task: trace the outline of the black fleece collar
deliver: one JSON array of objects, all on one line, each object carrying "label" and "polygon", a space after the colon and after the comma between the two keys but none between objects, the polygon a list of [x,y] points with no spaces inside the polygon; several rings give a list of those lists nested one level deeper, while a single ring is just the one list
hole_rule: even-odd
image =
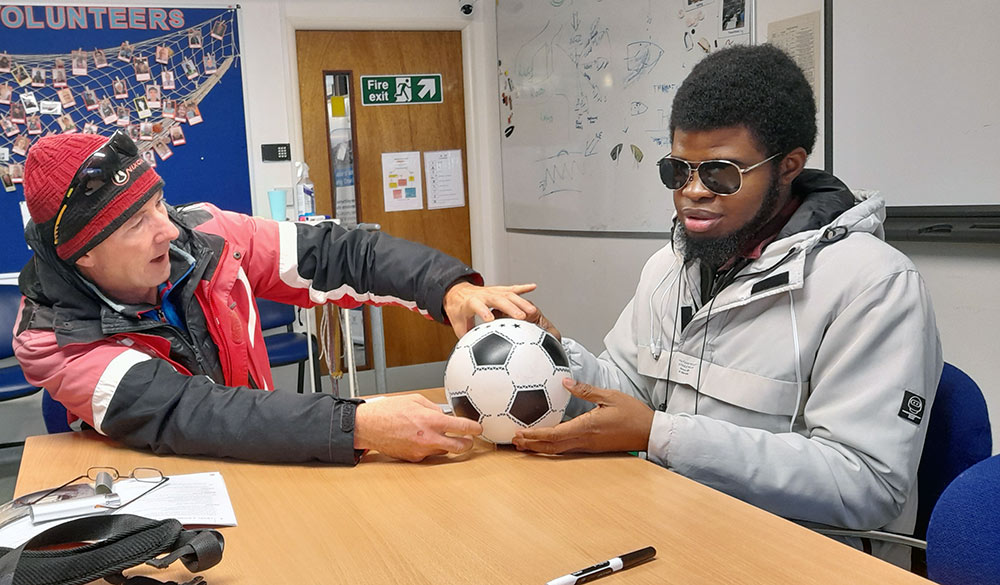
[{"label": "black fleece collar", "polygon": [[804,169],[792,183],[792,195],[802,199],[802,203],[778,234],[776,241],[802,232],[817,229],[828,224],[857,203],[848,186],[831,174],[817,169]]}]

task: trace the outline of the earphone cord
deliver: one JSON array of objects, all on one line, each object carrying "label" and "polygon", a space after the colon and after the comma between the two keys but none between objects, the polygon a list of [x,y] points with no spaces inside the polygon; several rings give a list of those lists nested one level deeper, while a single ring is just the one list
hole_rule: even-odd
[{"label": "earphone cord", "polygon": [[698,375],[697,376],[695,388],[695,395],[694,414],[698,415],[698,400],[700,396],[700,382],[705,351],[707,344],[708,331],[710,320],[712,307],[718,295],[714,295],[710,301],[707,311],[705,325],[705,333],[703,337],[703,342],[699,359]]}]

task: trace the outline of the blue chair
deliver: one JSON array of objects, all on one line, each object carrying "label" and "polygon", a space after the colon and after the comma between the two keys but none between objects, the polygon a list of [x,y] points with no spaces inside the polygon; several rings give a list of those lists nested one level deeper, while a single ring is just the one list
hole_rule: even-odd
[{"label": "blue chair", "polygon": [[924,551],[931,512],[945,488],[960,474],[974,464],[990,456],[992,449],[991,430],[986,402],[979,387],[969,376],[953,365],[945,362],[928,421],[928,429],[918,470],[918,506],[913,536],[895,534],[879,531],[860,531],[823,527],[814,529],[818,532],[832,536],[849,536],[904,544],[912,548],[911,571],[922,575],[926,574]]},{"label": "blue chair", "polygon": [[70,426],[67,420],[67,409],[60,403],[53,399],[47,390],[43,390],[42,401],[42,412],[44,423],[49,434],[67,432],[74,430]]},{"label": "blue chair", "polygon": [[[927,542],[927,532],[930,519],[940,497],[952,481],[968,468],[990,456],[992,452],[991,426],[986,402],[978,385],[963,371],[951,364],[945,363],[928,423],[928,431],[918,471],[918,504],[914,534],[915,538]],[[924,549],[914,548],[911,557],[911,570],[922,575],[927,575],[927,562]]]},{"label": "blue chair", "polygon": [[[17,285],[0,285],[0,359],[10,359],[14,358],[13,345],[13,329],[19,309],[21,300],[21,294]],[[40,389],[27,382],[19,365],[15,364],[0,368],[0,402],[26,397],[37,393]],[[0,447],[17,446],[24,443],[18,442],[1,444]]]},{"label": "blue chair", "polygon": [[959,475],[944,491],[933,511],[927,531],[927,559],[928,577],[942,585],[1000,585],[1000,485],[1000,454],[972,466]]},{"label": "blue chair", "polygon": [[296,315],[294,306],[264,299],[256,298],[262,331],[285,326],[287,331],[264,336],[264,341],[267,349],[270,367],[276,367],[298,363],[298,382],[297,391],[303,394],[305,366],[309,359],[309,342],[313,345],[313,353],[312,370],[317,392],[322,388],[318,356],[318,346],[314,337],[292,330]]},{"label": "blue chair", "polygon": [[951,364],[945,363],[934,404],[930,414],[927,436],[918,471],[919,497],[915,536],[925,540],[927,527],[937,500],[953,480],[971,466],[989,457],[992,452],[991,426],[986,402],[978,385],[965,373]]}]

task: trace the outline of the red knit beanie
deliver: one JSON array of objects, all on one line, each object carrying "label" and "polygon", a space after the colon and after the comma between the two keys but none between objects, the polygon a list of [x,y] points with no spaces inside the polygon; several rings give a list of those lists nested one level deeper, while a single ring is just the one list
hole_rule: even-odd
[{"label": "red knit beanie", "polygon": [[139,155],[132,157],[122,156],[121,170],[126,170],[126,181],[111,181],[87,197],[79,194],[70,199],[59,221],[59,242],[55,245],[53,231],[56,218],[63,204],[66,193],[73,178],[82,164],[108,141],[108,137],[90,134],[73,133],[47,136],[38,140],[29,151],[25,167],[24,182],[25,198],[30,215],[45,240],[54,244],[59,257],[72,263],[98,245],[140,209],[163,184],[162,178]]}]

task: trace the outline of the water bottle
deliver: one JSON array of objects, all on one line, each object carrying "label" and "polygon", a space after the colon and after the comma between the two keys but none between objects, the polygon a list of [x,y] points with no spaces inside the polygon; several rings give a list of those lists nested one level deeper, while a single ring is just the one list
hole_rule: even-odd
[{"label": "water bottle", "polygon": [[308,165],[303,162],[296,162],[297,181],[295,185],[295,200],[297,216],[300,218],[304,216],[310,216],[315,214],[315,206],[314,185],[309,178],[308,171]]}]

